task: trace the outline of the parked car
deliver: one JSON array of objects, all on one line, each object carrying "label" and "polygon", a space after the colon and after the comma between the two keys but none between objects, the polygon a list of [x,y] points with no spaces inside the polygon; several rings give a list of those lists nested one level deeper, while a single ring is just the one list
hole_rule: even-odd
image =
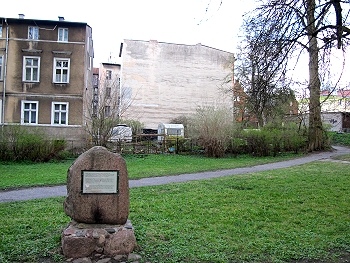
[{"label": "parked car", "polygon": [[120,141],[131,142],[132,140],[132,128],[127,126],[127,125],[122,124],[120,125],[115,126],[117,127],[113,127],[112,132],[111,138],[108,140],[111,142],[116,142]]}]

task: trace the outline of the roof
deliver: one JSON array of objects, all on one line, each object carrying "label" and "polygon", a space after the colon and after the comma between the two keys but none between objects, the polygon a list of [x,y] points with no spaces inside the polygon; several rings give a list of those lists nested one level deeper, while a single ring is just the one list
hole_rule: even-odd
[{"label": "roof", "polygon": [[31,24],[34,22],[35,24],[39,23],[38,26],[40,26],[40,22],[42,24],[50,24],[55,25],[60,24],[58,25],[73,26],[87,26],[91,27],[85,22],[75,22],[63,20],[59,17],[58,16],[59,20],[50,20],[32,19],[16,18],[12,18],[0,17],[0,21],[7,21],[8,23],[27,24]]},{"label": "roof", "polygon": [[338,96],[346,97],[350,97],[350,90],[340,90],[336,93],[338,93]]},{"label": "roof", "polygon": [[170,124],[160,123],[158,126],[158,128],[162,127],[167,128],[172,128],[183,129],[184,127],[184,125],[182,124]]}]

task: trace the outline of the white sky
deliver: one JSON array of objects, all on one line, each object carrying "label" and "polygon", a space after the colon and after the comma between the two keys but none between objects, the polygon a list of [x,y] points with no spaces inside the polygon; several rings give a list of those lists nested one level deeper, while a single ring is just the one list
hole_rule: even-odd
[{"label": "white sky", "polygon": [[[45,0],[17,0],[7,2],[6,8],[1,8],[0,17],[18,18],[18,14],[24,14],[26,19],[58,20],[58,16],[63,16],[66,21],[85,22],[92,27],[95,53],[94,66],[98,67],[100,62],[107,62],[110,55],[118,57],[120,44],[124,39],[145,40],[156,40],[160,42],[165,42],[183,44],[195,44],[200,43],[204,45],[234,53],[237,41],[237,36],[242,20],[242,14],[250,9],[253,0],[223,0],[220,9],[219,7],[221,0],[103,0],[99,1],[63,0],[56,3]],[[209,9],[206,13],[209,2]]]},{"label": "white sky", "polygon": [[[119,54],[120,43],[125,39],[144,40],[156,40],[160,42],[164,42],[193,45],[198,43],[215,48],[235,53],[236,46],[239,41],[238,36],[243,14],[254,8],[254,0],[148,0],[103,0],[99,1],[73,0],[61,0],[58,4],[45,0],[16,0],[7,2],[6,7],[0,9],[0,17],[18,18],[18,14],[24,14],[26,19],[58,20],[58,16],[63,16],[66,21],[85,22],[92,27],[95,53],[94,67],[98,67],[101,62],[108,62],[110,56],[117,58]],[[308,65],[307,59],[303,65],[299,64],[298,69],[294,72],[293,77],[297,76],[307,80],[307,69]],[[350,74],[345,73],[345,81],[344,85],[349,85]],[[342,65],[342,57],[338,59]]]}]

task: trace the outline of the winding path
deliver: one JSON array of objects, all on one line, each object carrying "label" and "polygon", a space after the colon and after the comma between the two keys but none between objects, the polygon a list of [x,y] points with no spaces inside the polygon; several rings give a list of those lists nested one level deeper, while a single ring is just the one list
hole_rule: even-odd
[{"label": "winding path", "polygon": [[[271,170],[285,168],[303,164],[319,160],[328,160],[333,157],[345,154],[350,154],[350,148],[337,146],[334,146],[334,151],[315,153],[296,159],[267,164],[249,167],[214,171],[191,174],[185,174],[170,176],[147,178],[136,180],[129,180],[129,188],[137,187],[161,185],[165,184],[182,182],[205,179],[241,174]],[[37,199],[53,197],[67,196],[66,185],[61,186],[43,187],[38,187],[15,190],[7,191],[0,191],[0,203],[17,201],[21,201],[33,199]]]}]

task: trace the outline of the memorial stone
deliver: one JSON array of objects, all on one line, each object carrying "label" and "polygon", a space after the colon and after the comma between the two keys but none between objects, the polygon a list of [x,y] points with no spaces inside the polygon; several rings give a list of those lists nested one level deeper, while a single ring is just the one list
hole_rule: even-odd
[{"label": "memorial stone", "polygon": [[65,213],[77,222],[88,223],[115,224],[123,224],[127,221],[129,210],[129,193],[127,169],[125,161],[121,155],[110,152],[105,148],[100,146],[96,146],[79,156],[69,169],[67,179],[67,196],[64,203],[64,207]]},{"label": "memorial stone", "polygon": [[101,257],[108,256],[129,255],[137,245],[134,233],[134,229],[128,217],[129,213],[129,194],[128,177],[126,163],[121,155],[110,152],[106,148],[99,146],[95,146],[78,157],[68,170],[67,179],[67,196],[64,202],[64,211],[72,219],[62,234],[62,250],[65,257],[72,258],[92,257],[98,253]]}]

